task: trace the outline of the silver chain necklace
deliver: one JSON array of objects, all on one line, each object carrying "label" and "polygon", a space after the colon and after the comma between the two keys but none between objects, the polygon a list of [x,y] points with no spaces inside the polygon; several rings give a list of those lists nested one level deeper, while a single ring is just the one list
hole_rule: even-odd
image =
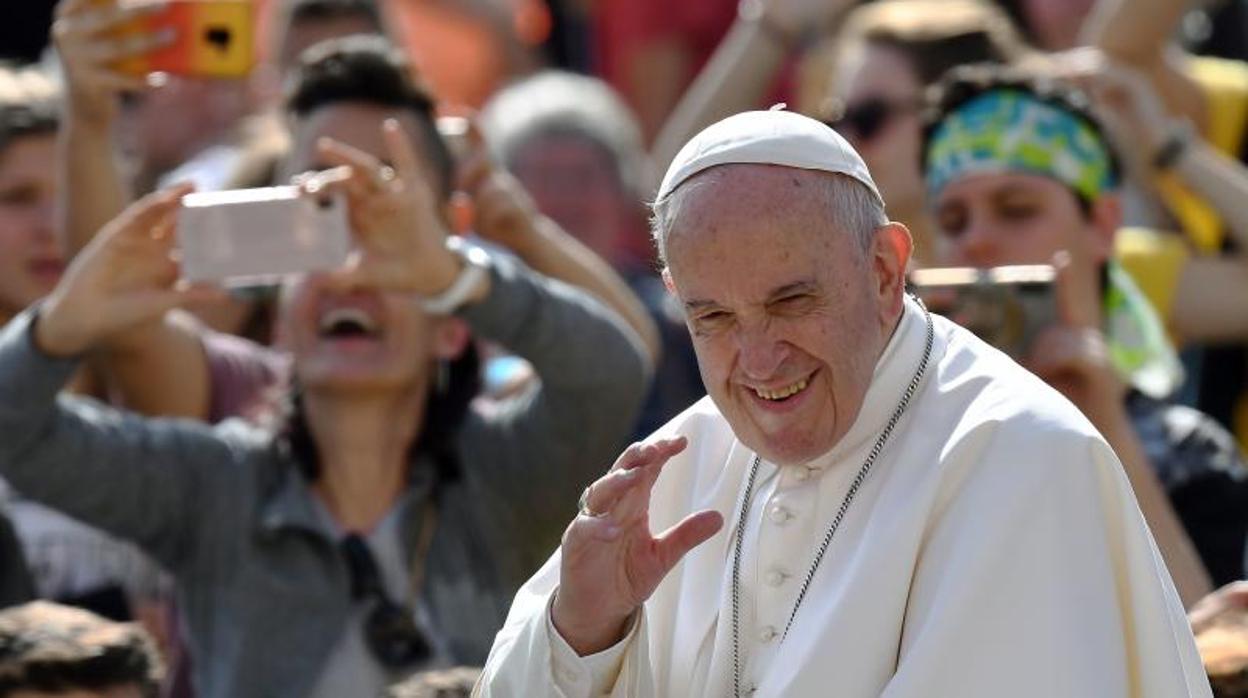
[{"label": "silver chain necklace", "polygon": [[[926,316],[926,342],[923,356],[915,373],[898,404],[853,480],[823,538],[802,584],[780,640],[783,643],[811,584],[818,568],[852,502],[918,388],[927,369],[933,344],[934,330],[932,318],[922,302],[918,301]],[[752,461],[736,527],[732,574],[732,599],[733,677],[734,697],[741,698],[740,623],[740,570],[744,533],[751,505],[756,478],[762,459],[756,454]]]}]

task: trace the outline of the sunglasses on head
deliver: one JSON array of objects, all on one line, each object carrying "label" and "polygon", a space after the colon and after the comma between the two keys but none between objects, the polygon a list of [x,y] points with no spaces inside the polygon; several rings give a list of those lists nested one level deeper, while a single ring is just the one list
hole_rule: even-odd
[{"label": "sunglasses on head", "polygon": [[376,660],[388,669],[409,669],[432,658],[432,650],[426,637],[416,625],[412,609],[391,599],[383,587],[377,563],[366,542],[357,534],[350,534],[340,543],[349,568],[352,598],[357,601],[364,600],[371,604],[364,623],[364,635],[365,643]]},{"label": "sunglasses on head", "polygon": [[847,138],[863,142],[870,140],[881,132],[895,116],[917,111],[920,106],[919,100],[892,100],[881,97],[869,97],[855,104],[845,106],[838,117],[824,122]]}]

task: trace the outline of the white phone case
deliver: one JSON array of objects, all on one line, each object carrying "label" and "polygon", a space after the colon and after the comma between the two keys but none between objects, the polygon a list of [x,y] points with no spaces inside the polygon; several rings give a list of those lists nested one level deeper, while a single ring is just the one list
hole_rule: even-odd
[{"label": "white phone case", "polygon": [[334,269],[345,264],[351,243],[345,202],[340,196],[321,201],[301,193],[295,185],[195,193],[184,196],[177,223],[183,278],[195,282],[210,281],[233,287],[278,283],[285,275]]}]

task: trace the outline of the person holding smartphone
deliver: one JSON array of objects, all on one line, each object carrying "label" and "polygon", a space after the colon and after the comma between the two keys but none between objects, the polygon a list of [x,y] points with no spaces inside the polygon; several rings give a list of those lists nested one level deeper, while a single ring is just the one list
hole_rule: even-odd
[{"label": "person holding smartphone", "polygon": [[1055,80],[1021,70],[976,66],[954,71],[944,79],[928,116],[923,165],[933,216],[948,245],[948,265],[980,267],[1056,263],[1058,273],[1054,289],[1057,321],[1039,334],[1021,362],[1067,396],[1109,440],[1122,461],[1182,597],[1189,606],[1210,589],[1210,582],[1219,584],[1241,577],[1248,518],[1248,470],[1230,435],[1206,415],[1165,401],[1177,384],[1174,359],[1155,312],[1125,272],[1112,260],[1113,242],[1122,218],[1117,192],[1119,177],[1116,155],[1082,93]]},{"label": "person holding smartphone", "polygon": [[[576,494],[626,435],[646,386],[648,364],[633,333],[588,295],[538,275],[502,255],[448,245],[444,212],[449,182],[428,96],[412,82],[406,62],[382,39],[358,37],[323,44],[306,57],[290,99],[296,127],[289,173],[347,165],[352,175],[339,189],[347,201],[357,250],[350,267],[288,284],[279,322],[292,365],[283,405],[267,429],[145,419],[91,403],[53,399],[68,370],[107,337],[152,322],[173,305],[214,294],[173,288],[178,272],[169,257],[182,188],[159,192],[130,207],[97,235],[47,301],[8,324],[0,341],[1,431],[0,469],[21,491],[141,544],[174,573],[182,601],[201,696],[373,696],[399,677],[425,666],[481,663],[514,590],[554,539]],[[542,382],[514,400],[482,410],[472,404],[478,377],[469,334],[501,342],[534,365]]]}]

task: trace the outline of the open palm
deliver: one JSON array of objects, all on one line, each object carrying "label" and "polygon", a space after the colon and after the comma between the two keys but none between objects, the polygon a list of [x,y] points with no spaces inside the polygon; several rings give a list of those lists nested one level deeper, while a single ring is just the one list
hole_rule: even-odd
[{"label": "open palm", "polygon": [[685,448],[686,439],[680,438],[633,446],[624,452],[608,474],[594,483],[588,491],[584,509],[567,529],[563,540],[560,588],[552,610],[555,626],[567,642],[582,655],[602,650],[621,639],[627,621],[687,552],[706,540],[722,527],[722,516],[713,510],[695,513],[656,537],[650,530],[649,511],[650,493],[666,461]]}]

